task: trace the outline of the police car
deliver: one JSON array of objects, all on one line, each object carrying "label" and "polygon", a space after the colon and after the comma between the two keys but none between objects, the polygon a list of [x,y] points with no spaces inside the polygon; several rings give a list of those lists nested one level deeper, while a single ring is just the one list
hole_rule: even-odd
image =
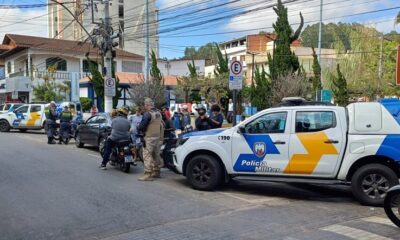
[{"label": "police car", "polygon": [[25,131],[29,129],[35,130],[39,130],[43,128],[46,119],[44,114],[45,104],[25,104],[11,112],[0,114],[0,132],[6,132],[13,128],[21,131]]},{"label": "police car", "polygon": [[178,171],[184,175],[193,188],[201,190],[211,190],[234,177],[238,179],[312,183],[325,184],[351,184],[353,194],[361,203],[371,205],[381,205],[388,189],[399,183],[400,143],[400,123],[392,115],[390,108],[386,107],[384,103],[355,103],[345,107],[331,106],[318,103],[309,103],[302,100],[289,99],[279,106],[262,111],[232,128],[187,133],[180,139],[177,147],[174,151],[174,163]]}]

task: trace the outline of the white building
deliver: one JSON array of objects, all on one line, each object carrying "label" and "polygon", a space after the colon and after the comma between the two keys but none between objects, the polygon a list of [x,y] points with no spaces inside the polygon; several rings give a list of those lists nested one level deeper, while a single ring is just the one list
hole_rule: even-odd
[{"label": "white building", "polygon": [[[161,59],[160,61],[159,59],[157,65],[161,72],[164,76],[188,76],[189,74],[188,63],[192,64],[192,60],[165,60]],[[194,60],[194,65],[195,63],[196,70],[199,76],[204,76],[205,72],[205,70],[206,60],[202,59],[204,60]]]},{"label": "white building", "polygon": [[[143,56],[145,53],[144,25],[145,27],[145,0],[110,0],[110,15],[112,19],[112,25],[114,32],[122,32],[123,37],[119,47],[124,50]],[[49,37],[68,40],[74,40],[81,41],[86,39],[87,35],[67,10],[60,5],[55,5],[53,1],[48,0],[48,27]],[[65,6],[69,8],[72,13],[76,14],[76,17],[89,33],[97,26],[92,23],[92,9],[87,0],[76,0],[72,1],[68,0],[59,0],[59,2],[66,2]],[[158,40],[158,29],[157,16],[158,12],[156,8],[155,0],[149,0],[150,44],[150,48],[154,50],[157,56],[159,51]],[[94,12],[94,18],[95,22],[101,22],[101,19],[104,19],[104,5],[99,1],[95,1]]]},{"label": "white building", "polygon": [[[74,81],[86,76],[89,71],[89,63],[86,56],[95,61],[100,62],[100,57],[96,49],[92,48],[89,43],[85,43],[74,41],[44,38],[20,35],[6,34],[0,48],[0,62],[4,62],[5,70],[5,79],[0,80],[0,103],[14,99],[19,99],[23,101],[28,102],[34,99],[32,86],[39,84],[46,80],[54,80],[56,84],[61,83],[72,84]],[[117,50],[115,60],[116,72],[143,73],[144,57],[121,50]],[[71,85],[72,91],[79,92],[79,87],[76,83],[76,86]],[[48,71],[49,67],[56,67],[55,71]]]}]

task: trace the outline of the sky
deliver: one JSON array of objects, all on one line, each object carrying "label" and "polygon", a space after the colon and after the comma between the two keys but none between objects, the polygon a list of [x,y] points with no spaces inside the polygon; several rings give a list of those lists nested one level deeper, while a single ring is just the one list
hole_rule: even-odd
[{"label": "sky", "polygon": [[[210,42],[220,42],[227,41],[250,34],[257,33],[261,31],[273,32],[272,25],[276,20],[276,15],[272,9],[277,0],[155,0],[159,11],[160,57],[173,58],[183,56],[185,47],[193,46],[198,47]],[[394,18],[400,10],[400,0],[323,0],[323,22],[356,22],[375,27],[380,31],[387,33],[394,30],[400,32],[400,27],[394,25]],[[47,8],[16,9],[0,9],[0,38],[2,39],[5,33],[9,33],[40,36],[47,37]],[[305,25],[318,23],[320,15],[320,0],[282,0],[288,8],[289,23],[293,24],[293,28],[296,29],[300,20],[299,11],[304,15]],[[46,3],[46,0],[0,0],[0,5],[13,5]]]}]

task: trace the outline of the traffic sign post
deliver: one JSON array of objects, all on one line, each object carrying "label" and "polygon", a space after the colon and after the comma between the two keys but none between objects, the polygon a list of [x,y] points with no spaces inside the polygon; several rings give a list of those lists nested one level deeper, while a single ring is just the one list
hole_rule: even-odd
[{"label": "traffic sign post", "polygon": [[106,78],[104,82],[105,91],[104,94],[107,97],[114,97],[116,94],[116,82],[114,78]]},{"label": "traffic sign post", "polygon": [[237,90],[241,90],[243,86],[243,66],[241,62],[236,60],[234,60],[230,62],[230,68],[229,85],[229,89],[234,91],[233,92],[233,126],[235,126],[237,122],[236,120],[237,110]]}]

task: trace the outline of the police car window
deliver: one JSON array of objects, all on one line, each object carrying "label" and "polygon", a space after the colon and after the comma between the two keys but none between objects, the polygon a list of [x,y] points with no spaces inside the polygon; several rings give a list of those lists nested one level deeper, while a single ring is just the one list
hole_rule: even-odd
[{"label": "police car window", "polygon": [[336,120],[334,112],[326,111],[322,111],[316,112],[317,111],[310,112],[312,111],[308,112],[297,112],[296,115],[296,132],[313,132],[322,131],[327,129],[336,127]]},{"label": "police car window", "polygon": [[4,109],[5,111],[4,106],[5,105],[0,105],[0,111]]},{"label": "police car window", "polygon": [[31,112],[30,110],[31,114],[33,112],[40,112],[41,110],[41,106],[37,106],[33,105],[35,106],[31,106]]},{"label": "police car window", "polygon": [[29,106],[22,106],[14,111],[16,112],[14,113],[27,113],[29,108]]},{"label": "police car window", "polygon": [[11,104],[6,104],[4,110],[9,110],[11,108]]},{"label": "police car window", "polygon": [[260,134],[267,133],[265,134],[278,133],[284,133],[286,125],[287,113],[288,112],[281,112],[277,113],[272,113],[261,116],[258,118],[254,120],[245,126],[246,133],[253,134]]}]

